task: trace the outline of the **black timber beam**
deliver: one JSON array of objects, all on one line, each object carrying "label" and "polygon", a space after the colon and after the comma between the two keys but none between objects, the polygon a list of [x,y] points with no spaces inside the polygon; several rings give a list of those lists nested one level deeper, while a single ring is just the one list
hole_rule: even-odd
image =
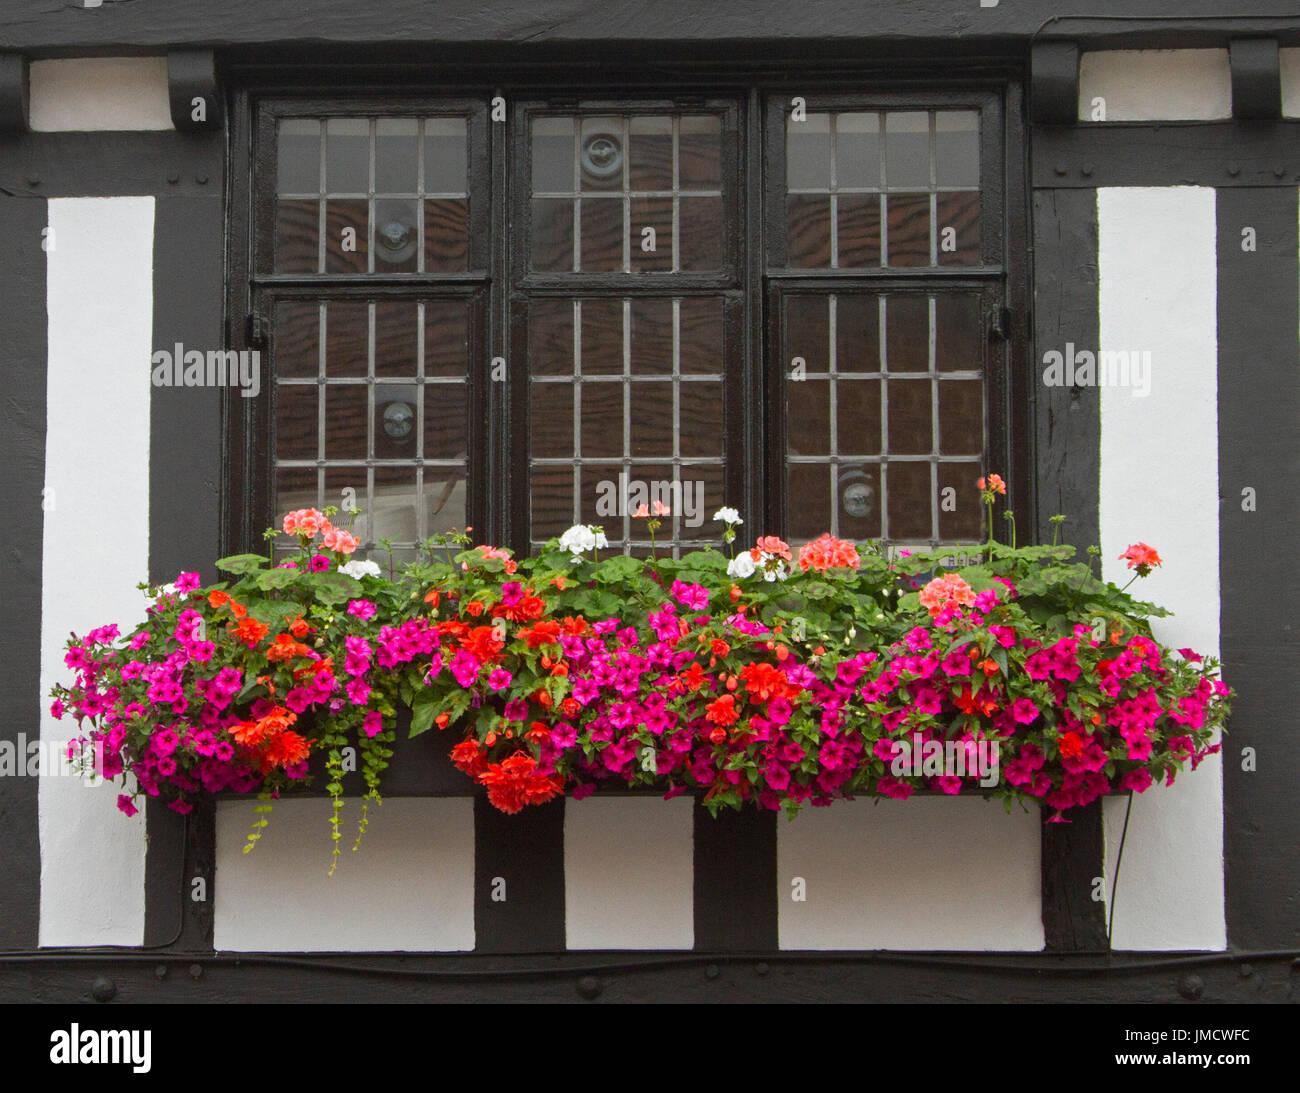
[{"label": "black timber beam", "polygon": [[29,90],[28,63],[25,57],[15,53],[1,53],[0,58],[0,132],[23,132],[29,128]]},{"label": "black timber beam", "polygon": [[543,6],[512,0],[384,0],[361,6],[353,0],[317,0],[306,13],[300,5],[249,4],[243,0],[139,0],[33,5],[30,0],[0,0],[0,48],[45,57],[85,53],[153,53],[182,48],[215,49],[243,46],[340,45],[355,53],[363,48],[444,43],[449,46],[548,47],[563,43],[647,42],[661,49],[680,42],[712,55],[739,56],[759,42],[859,43],[889,55],[917,43],[970,43],[978,49],[1014,44],[1022,48],[1044,32],[1088,41],[1088,49],[1226,46],[1232,37],[1275,36],[1285,45],[1300,41],[1297,15],[1277,14],[1278,2],[1266,16],[1224,14],[1223,0],[1089,0],[1086,17],[1064,15],[1059,0],[930,0],[924,4],[905,4],[892,0],[863,0],[847,7],[841,0],[722,0],[704,5],[697,0],[667,0],[651,5],[634,0],[616,0],[594,5],[586,0],[556,0]]},{"label": "black timber beam", "polygon": [[1076,123],[1079,85],[1079,50],[1074,42],[1039,42],[1031,48],[1029,109],[1031,123],[1038,124],[1066,125]]},{"label": "black timber beam", "polygon": [[1279,49],[1276,39],[1261,38],[1233,39],[1229,47],[1231,78],[1232,110],[1234,118],[1251,120],[1276,119],[1282,117],[1282,102]]},{"label": "black timber beam", "polygon": [[217,79],[214,53],[209,50],[184,50],[170,52],[167,56],[169,105],[174,126],[181,131],[220,130],[224,121],[223,103]]}]

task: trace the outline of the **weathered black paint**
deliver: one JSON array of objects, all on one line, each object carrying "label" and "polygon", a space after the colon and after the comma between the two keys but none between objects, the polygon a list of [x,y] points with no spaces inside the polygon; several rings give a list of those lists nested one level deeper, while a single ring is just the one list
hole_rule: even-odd
[{"label": "weathered black paint", "polygon": [[[1101,952],[1107,948],[1106,924],[1103,903],[1093,899],[1094,878],[1101,875],[1104,856],[1103,802],[1099,800],[1083,808],[1071,810],[1068,823],[1044,823],[1041,842],[1042,912],[1045,948],[1049,952]],[[1050,811],[1044,809],[1044,819]]]},{"label": "weathered black paint", "polygon": [[[181,571],[197,571],[204,584],[215,583],[221,507],[222,391],[213,388],[154,386],[150,387],[149,580],[154,583],[170,583]],[[224,213],[219,174],[212,178],[201,196],[161,196],[156,199],[154,223],[153,348],[175,354],[177,345],[204,352],[222,349]],[[187,873],[186,820],[151,799],[146,807],[145,945],[161,945],[171,940],[200,907],[188,908],[192,893]],[[207,135],[201,154],[220,165],[222,139],[220,135]],[[189,931],[182,944],[202,947],[203,931]],[[207,906],[211,908],[213,877],[205,875]],[[190,858],[207,848],[190,846]],[[204,830],[196,820],[189,829]]]},{"label": "weathered black paint", "polygon": [[224,124],[224,112],[222,96],[217,81],[214,54],[209,50],[181,50],[168,53],[168,86],[169,104],[173,125],[180,131],[222,130]]},{"label": "weathered black paint", "polygon": [[[1179,955],[1153,959],[1140,956],[1044,957],[1030,954],[768,953],[763,954],[563,953],[530,960],[516,956],[388,954],[237,954],[205,958],[160,956],[156,954],[0,957],[0,1002],[89,1002],[94,981],[107,978],[115,1002],[131,1004],[278,1002],[623,1002],[818,1002],[1145,1003],[1283,1003],[1296,1001],[1293,953]],[[1264,1019],[1256,1012],[1227,1024],[1255,1029]],[[1160,1027],[1182,1027],[1181,1016],[1162,1009]],[[1199,1012],[1200,1027],[1212,1027],[1218,1015]],[[1138,1014],[1129,1027],[1142,1028],[1145,1018]]]},{"label": "weathered black paint", "polygon": [[[1058,540],[1076,545],[1080,561],[1087,546],[1099,543],[1100,400],[1098,387],[1047,387],[1043,382],[1043,354],[1052,350],[1064,353],[1069,342],[1076,348],[1096,350],[1098,342],[1098,234],[1095,190],[1048,190],[1035,192],[1033,224],[1035,277],[1034,346],[1029,363],[1037,399],[1035,480],[1038,494],[1038,542],[1052,542],[1051,515],[1066,515]],[[1039,159],[1041,131],[1034,131],[1033,156]]]},{"label": "weathered black paint", "polygon": [[777,874],[777,813],[747,808],[739,813],[726,808],[713,818],[697,799],[693,812],[694,896],[694,948],[701,952],[760,952],[778,949],[778,900],[782,897]]},{"label": "weathered black paint", "polygon": [[[5,239],[4,305],[0,310],[0,372],[3,376],[3,397],[0,401],[0,462],[5,474],[5,518],[0,524],[0,555],[6,576],[0,592],[0,662],[5,665],[6,686],[0,687],[0,738],[18,745],[20,734],[30,742],[40,738],[42,708],[49,702],[41,687],[43,507],[45,476],[47,361],[46,265],[43,231],[47,223],[47,202],[0,194],[0,238]],[[40,883],[37,777],[0,777],[0,949],[36,947],[39,929]],[[26,757],[20,748],[15,760],[24,771]]]},{"label": "weathered black paint", "polygon": [[1282,99],[1278,42],[1268,38],[1233,39],[1229,48],[1231,80],[1232,109],[1234,117],[1241,119],[1279,119],[1282,115]]},{"label": "weathered black paint", "polygon": [[1100,123],[1066,127],[1035,128],[1033,143],[1033,184],[1035,188],[1092,190],[1099,187],[1200,185],[1216,187],[1295,186],[1300,182],[1300,121],[1253,122],[1197,122],[1153,124]]},{"label": "weathered black paint", "polygon": [[[1221,618],[1220,642],[1224,679],[1236,692],[1227,735],[1223,738],[1226,897],[1229,944],[1235,947],[1294,946],[1300,939],[1300,882],[1295,867],[1300,847],[1300,815],[1295,806],[1294,725],[1300,698],[1300,636],[1295,621],[1295,597],[1279,593],[1271,577],[1273,560],[1300,536],[1300,448],[1296,440],[1300,415],[1300,288],[1297,189],[1287,188],[1221,190],[1218,195],[1218,364]],[[1243,752],[1248,747],[1255,752],[1255,771],[1243,771]],[[1244,509],[1246,489],[1255,490],[1254,511]],[[1245,229],[1253,229],[1255,250],[1246,250]]]},{"label": "weathered black paint", "polygon": [[1031,50],[1029,102],[1030,120],[1037,124],[1073,124],[1077,119],[1079,80],[1079,50],[1074,42],[1043,41],[1034,44]]},{"label": "weathered black paint", "polygon": [[0,55],[0,131],[24,131],[28,128],[29,110],[29,72],[27,59],[19,54],[7,53]]},{"label": "weathered black paint", "polygon": [[[1074,544],[1082,561],[1087,546],[1099,543],[1100,396],[1097,388],[1048,387],[1042,383],[1044,352],[1067,352],[1067,343],[1096,352],[1098,337],[1098,240],[1095,190],[1053,190],[1035,192],[1033,225],[1035,286],[1033,349],[1027,364],[1035,400],[1035,481],[1038,543],[1053,541],[1052,515],[1066,515],[1058,540]],[[1096,950],[1105,949],[1104,905],[1091,899],[1093,878],[1103,873],[1101,801],[1085,809],[1072,811],[1070,824],[1044,824],[1041,843],[1042,911],[1047,951]],[[1037,160],[1042,130],[1034,130],[1032,153]]]},{"label": "weathered black paint", "polygon": [[506,815],[481,796],[474,801],[475,877],[475,952],[480,953],[533,953],[562,951],[565,945],[564,798],[526,809],[519,815]]},{"label": "weathered black paint", "polygon": [[1086,38],[1094,47],[1122,41],[1132,48],[1166,45],[1226,45],[1230,35],[1246,30],[1294,42],[1298,27],[1285,13],[1295,0],[1274,0],[1263,19],[1224,13],[1223,0],[1089,0],[1082,20],[1057,0],[1007,0],[986,9],[976,0],[929,0],[924,4],[879,0],[808,0],[795,6],[780,0],[758,0],[703,3],[698,0],[665,0],[649,6],[638,0],[554,0],[545,4],[498,0],[456,0],[431,6],[426,0],[391,0],[359,8],[352,0],[319,0],[309,10],[272,4],[251,6],[236,0],[136,0],[130,4],[108,2],[93,10],[70,4],[34,9],[29,0],[4,0],[0,5],[0,47],[49,57],[78,50],[125,53],[184,47],[214,48],[232,45],[342,45],[354,55],[363,44],[391,46],[442,42],[460,52],[470,45],[523,47],[638,39],[659,48],[682,41],[701,51],[744,50],[756,43],[797,41],[847,43],[885,55],[931,39],[950,49],[968,46],[983,49],[1034,36],[1046,23],[1054,33]]},{"label": "weathered black paint", "polygon": [[177,196],[220,196],[223,144],[211,134],[187,134],[168,131],[109,132],[0,133],[0,193],[34,197],[92,197],[134,195]]}]

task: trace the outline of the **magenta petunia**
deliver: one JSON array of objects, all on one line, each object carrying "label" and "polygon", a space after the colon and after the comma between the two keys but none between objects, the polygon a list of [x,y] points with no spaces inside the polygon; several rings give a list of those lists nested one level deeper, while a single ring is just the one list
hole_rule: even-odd
[{"label": "magenta petunia", "polygon": [[326,555],[320,554],[314,554],[309,562],[309,569],[313,572],[320,572],[328,570],[331,564],[330,560]]}]

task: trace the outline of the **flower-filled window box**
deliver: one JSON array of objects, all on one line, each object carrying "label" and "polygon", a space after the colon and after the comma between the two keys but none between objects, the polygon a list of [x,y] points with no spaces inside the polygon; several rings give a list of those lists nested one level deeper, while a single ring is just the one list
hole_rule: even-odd
[{"label": "flower-filled window box", "polygon": [[[282,521],[300,553],[275,565],[259,554],[219,560],[230,579],[205,589],[193,573],[151,593],[146,620],[126,635],[110,624],[69,642],[66,662],[76,681],[54,688],[54,715],[71,712],[82,726],[82,761],[128,783],[118,802],[130,814],[144,795],[186,813],[202,793],[281,795],[315,781],[334,797],[333,838],[338,853],[344,797],[352,785],[363,792],[359,837],[385,785],[412,764],[437,764],[451,793],[452,768],[509,814],[568,793],[578,798],[611,786],[664,794],[701,793],[706,807],[796,811],[863,794],[906,798],[919,791],[993,796],[1015,804],[1045,803],[1054,821],[1112,791],[1142,791],[1215,753],[1230,694],[1213,660],[1156,643],[1147,620],[1167,613],[1098,578],[1070,545],[984,544],[915,554],[823,536],[794,550],[773,535],[737,550],[739,513],[718,511],[724,547],[670,557],[609,555],[602,530],[578,525],[528,559],[471,540],[468,530],[430,539],[421,558],[401,568],[349,559],[358,542],[328,511],[297,510]],[[1156,551],[1139,542],[1123,554],[1136,579],[1162,563]],[[989,517],[1004,486],[996,474],[978,482]],[[638,510],[652,544],[666,510]]]}]

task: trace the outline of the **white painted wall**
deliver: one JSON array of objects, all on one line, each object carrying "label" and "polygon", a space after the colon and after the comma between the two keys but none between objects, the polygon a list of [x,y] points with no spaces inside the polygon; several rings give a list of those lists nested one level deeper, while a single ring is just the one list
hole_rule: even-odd
[{"label": "white painted wall", "polygon": [[[1139,539],[1156,548],[1164,564],[1132,589],[1140,598],[1161,604],[1176,614],[1153,622],[1154,635],[1164,643],[1218,656],[1220,611],[1217,434],[1216,192],[1209,188],[1105,188],[1098,191],[1100,349],[1151,351],[1151,393],[1143,399],[1122,388],[1101,389],[1100,526],[1104,577],[1122,585],[1132,576],[1117,556]],[[1134,799],[1116,902],[1113,943],[1118,950],[1223,949],[1227,943],[1224,912],[1222,766],[1217,755],[1167,788],[1154,786]],[[1111,799],[1104,806],[1108,855],[1113,861],[1123,820],[1124,801]]]},{"label": "white painted wall", "polygon": [[35,61],[30,66],[30,126],[35,131],[150,130],[173,129],[169,105],[166,57],[133,58],[81,58]]},{"label": "white painted wall", "polygon": [[[828,808],[804,809],[791,821],[778,821],[778,895],[780,948],[800,950],[852,950],[857,949],[1038,951],[1045,945],[1041,914],[1040,832],[1042,820],[1038,810],[1005,812],[1002,804],[973,797],[915,797],[907,801],[839,801]],[[803,879],[805,900],[795,901],[795,878]]]},{"label": "white painted wall", "polygon": [[1231,115],[1231,82],[1228,51],[1224,49],[1186,49],[1174,50],[1093,51],[1080,54],[1078,119],[1092,121],[1095,99],[1104,99],[1105,121],[1198,120],[1228,119]]},{"label": "white painted wall", "polygon": [[[126,628],[144,617],[145,600],[134,587],[148,572],[150,354],[152,337],[154,199],[150,197],[52,199],[48,204],[48,412],[43,543],[41,660],[42,740],[65,741],[75,733],[75,721],[51,719],[45,696],[54,682],[72,679],[62,660],[67,637],[113,621]],[[41,853],[40,943],[44,946],[142,944],[144,924],[144,814],[128,819],[115,808],[119,787],[109,783],[90,789],[73,777],[41,777],[38,812]]]},{"label": "white painted wall", "polygon": [[1300,117],[1300,48],[1281,48],[1279,52],[1281,91],[1283,103],[1282,111],[1285,117]]},{"label": "white painted wall", "polygon": [[693,871],[693,803],[685,796],[666,801],[657,796],[642,798],[593,798],[565,802],[565,862],[566,942],[568,949],[690,949],[694,946]]},{"label": "white painted wall", "polygon": [[274,802],[268,825],[251,853],[242,853],[255,817],[256,800],[222,801],[217,808],[214,943],[217,951],[468,951],[474,948],[474,837],[472,798],[429,799],[390,799],[371,809],[369,827],[357,852],[352,851],[361,801],[349,798],[342,813],[342,854],[333,878],[328,875],[331,853],[329,798]]}]

